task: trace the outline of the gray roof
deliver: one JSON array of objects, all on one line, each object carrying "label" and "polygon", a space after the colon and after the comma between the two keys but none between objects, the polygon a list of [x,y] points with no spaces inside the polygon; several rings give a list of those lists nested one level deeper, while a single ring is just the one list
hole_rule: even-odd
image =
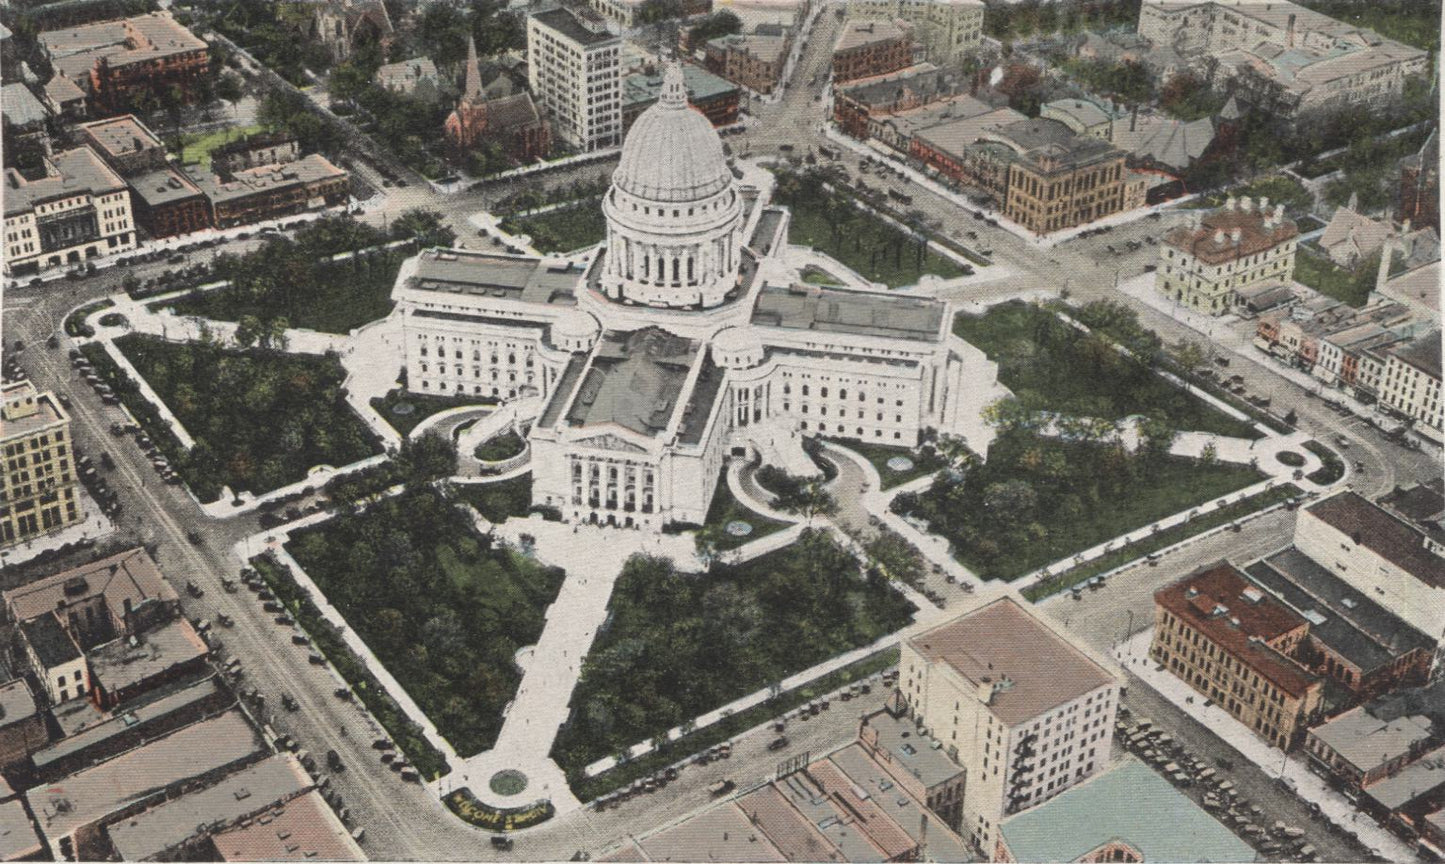
[{"label": "gray roof", "polygon": [[581,268],[563,261],[446,249],[428,249],[419,256],[415,272],[407,287],[419,290],[507,298],[533,303],[552,304],[572,300],[578,282],[584,275]]},{"label": "gray roof", "polygon": [[263,745],[241,711],[230,711],[215,718],[189,726],[166,737],[52,783],[33,788],[25,794],[45,836],[54,841],[131,806],[149,800],[175,784],[236,763],[259,751]]},{"label": "gray roof", "polygon": [[1402,361],[1421,370],[1438,379],[1441,375],[1442,348],[1440,331],[1436,330],[1418,339],[1406,346],[1395,350],[1394,354]]},{"label": "gray roof", "polygon": [[1207,118],[1186,121],[1155,115],[1143,115],[1133,124],[1123,120],[1118,121],[1112,137],[1115,145],[1139,158],[1148,158],[1162,165],[1181,170],[1188,167],[1192,161],[1202,156],[1214,138],[1213,122]]},{"label": "gray roof", "polygon": [[201,189],[188,177],[176,169],[170,166],[130,177],[129,182],[133,196],[150,207],[156,207],[190,198],[203,196]]},{"label": "gray roof", "polygon": [[49,159],[59,173],[29,182],[13,169],[7,172],[4,188],[4,214],[9,216],[27,211],[40,203],[81,194],[98,195],[126,188],[124,181],[89,148],[81,147],[56,153]]},{"label": "gray roof", "polygon": [[130,701],[119,707],[97,724],[82,728],[31,755],[37,770],[43,770],[57,762],[95,747],[100,747],[122,735],[144,728],[155,722],[222,694],[222,688],[212,676],[198,683],[185,682],[186,686],[178,690],[163,692],[160,698]]},{"label": "gray roof", "polygon": [[82,657],[80,650],[71,637],[53,614],[46,614],[28,620],[22,621],[20,625],[25,638],[40,662],[47,669],[52,669]]},{"label": "gray roof", "polygon": [[933,299],[807,286],[765,286],[759,293],[751,318],[753,325],[932,342],[941,340],[945,304]]},{"label": "gray roof", "polygon": [[0,861],[35,860],[43,850],[43,846],[32,821],[19,798],[0,804]]},{"label": "gray roof", "polygon": [[0,728],[7,727],[37,714],[38,708],[35,697],[29,686],[23,678],[17,678],[0,686]]},{"label": "gray roof", "polygon": [[[681,63],[685,84],[690,101],[695,103],[731,93],[736,94],[739,89],[737,85],[693,63]],[[643,71],[626,75],[622,82],[622,105],[627,106],[654,102],[659,98],[663,83],[663,76],[660,70],[654,73]]]},{"label": "gray roof", "polygon": [[113,156],[148,150],[164,150],[164,145],[152,131],[133,115],[127,114],[79,125],[79,130],[86,134],[100,150]]},{"label": "gray roof", "polygon": [[129,18],[98,22],[77,27],[41,32],[36,39],[51,58],[62,58],[82,53],[99,52],[111,57],[111,65],[151,60],[172,54],[205,49],[207,44],[175,20],[169,11],[158,11]]},{"label": "gray roof", "polygon": [[1428,637],[1296,548],[1291,546],[1249,566],[1246,571],[1252,580],[1310,620],[1310,634],[1366,672],[1381,668],[1404,654],[1417,649],[1431,650],[1434,643]]},{"label": "gray roof", "polygon": [[1121,764],[1043,803],[1003,820],[999,832],[1016,861],[1073,861],[1112,841],[1122,841],[1137,850],[1145,861],[1190,862],[1246,862],[1256,860],[1255,851],[1221,823],[1143,763],[1129,756]]},{"label": "gray roof", "polygon": [[942,152],[954,155],[961,155],[967,147],[976,143],[985,133],[1028,118],[1011,108],[999,108],[932,126],[917,133],[917,138]]},{"label": "gray roof", "polygon": [[17,82],[0,86],[0,108],[3,108],[3,120],[6,125],[21,127],[42,123],[49,117],[50,113],[43,104],[25,84]]},{"label": "gray roof", "polygon": [[1445,786],[1445,746],[1427,753],[1398,772],[1365,788],[1363,793],[1390,811],[1399,809]]},{"label": "gray roof", "polygon": [[654,327],[648,327],[631,332],[607,331],[602,334],[566,419],[570,425],[583,427],[616,424],[639,434],[651,436],[667,429],[675,413],[691,367],[699,358],[699,343]]},{"label": "gray roof", "polygon": [[931,788],[956,777],[965,770],[944,754],[942,748],[934,748],[930,739],[922,735],[914,724],[903,718],[897,718],[883,710],[867,715],[864,722],[878,732],[878,745],[889,753],[894,764],[918,779],[925,788]]},{"label": "gray roof", "polygon": [[1407,715],[1387,721],[1373,715],[1366,706],[1359,706],[1312,729],[1310,734],[1327,745],[1337,754],[1362,772],[1368,772],[1412,751],[1416,747],[1431,737],[1432,731],[1430,719],[1422,715]]},{"label": "gray roof", "polygon": [[[962,862],[972,860],[974,856],[965,844],[939,817],[920,802],[898,789],[881,765],[856,743],[830,754],[829,758],[875,802],[893,822],[921,846],[926,844],[929,861]],[[929,822],[926,830],[921,823],[924,818]]]},{"label": "gray roof", "polygon": [[533,14],[534,19],[567,38],[588,47],[602,44],[611,40],[620,40],[620,36],[611,32],[601,18],[588,10],[560,7]]},{"label": "gray roof", "polygon": [[178,618],[139,634],[133,646],[130,638],[120,638],[92,649],[87,656],[94,677],[107,691],[118,692],[160,675],[172,669],[198,660],[210,653],[206,645],[189,622],[182,618]]},{"label": "gray roof", "polygon": [[111,841],[123,861],[149,860],[173,849],[193,837],[210,832],[209,826],[230,824],[294,797],[312,786],[310,778],[293,755],[276,754],[226,777],[211,787],[167,801],[108,827]]},{"label": "gray roof", "polygon": [[230,181],[224,181],[218,176],[197,170],[191,173],[192,180],[212,202],[224,202],[239,199],[270,190],[298,184],[309,183],[336,177],[346,177],[347,173],[319,154],[309,154],[296,161],[252,168],[234,172]]},{"label": "gray roof", "polygon": [[1075,98],[1069,98],[1046,103],[1041,108],[1065,114],[1086,127],[1090,127],[1105,123],[1112,119],[1112,115],[1101,107],[1090,100]]}]

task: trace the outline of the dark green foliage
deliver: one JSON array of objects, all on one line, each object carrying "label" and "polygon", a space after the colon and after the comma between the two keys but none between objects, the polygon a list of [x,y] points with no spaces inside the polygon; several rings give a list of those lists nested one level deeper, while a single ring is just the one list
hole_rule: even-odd
[{"label": "dark green foliage", "polygon": [[[699,529],[696,540],[700,552],[707,555],[734,548],[787,527],[788,523],[767,517],[747,507],[737,500],[727,483],[726,471],[717,484],[706,518],[706,524]],[[729,534],[725,527],[736,519],[752,525],[753,531],[745,536],[739,537]]]},{"label": "dark green foliage", "polygon": [[985,34],[1003,41],[1024,38],[1038,34],[1073,33],[1084,31],[1098,31],[1119,27],[1136,28],[1139,15],[1141,0],[1020,0],[990,0],[984,19]]},{"label": "dark green foliage", "polygon": [[[1241,437],[1259,437],[1251,425],[1228,416],[1158,376],[1150,366],[1119,354],[1105,337],[1087,334],[1060,321],[1051,311],[1018,300],[993,307],[983,316],[958,315],[954,331],[1000,364],[999,380],[1011,389],[1024,407],[1108,420],[1158,413],[1176,429],[1208,432]],[[1133,311],[1119,304],[1100,301],[1070,312],[1079,320],[1147,357],[1156,357],[1161,347],[1157,336],[1139,326]]]},{"label": "dark green foliage", "polygon": [[1431,52],[1438,52],[1440,42],[1441,0],[1300,0],[1301,4],[1338,20],[1374,30],[1382,35]]},{"label": "dark green foliage", "polygon": [[1327,485],[1338,481],[1345,475],[1345,462],[1330,448],[1316,441],[1311,440],[1304,443],[1304,447],[1322,460],[1322,466],[1306,476],[1311,482],[1322,485]]},{"label": "dark green foliage", "polygon": [[525,516],[532,508],[532,479],[529,473],[508,480],[489,483],[479,483],[457,484],[455,490],[459,499],[475,508],[484,518],[493,523],[503,522],[506,518]]},{"label": "dark green foliage", "polygon": [[344,516],[294,535],[286,547],[397,680],[462,756],[491,748],[502,725],[502,709],[512,699],[521,676],[513,660],[518,648],[536,643],[544,624],[545,610],[555,597],[565,574],[508,549],[494,547],[489,537],[479,536],[467,516],[438,490],[423,486],[370,505],[364,512]]},{"label": "dark green foliage", "polygon": [[202,501],[215,500],[222,486],[261,494],[304,478],[309,469],[318,465],[343,466],[381,452],[380,446],[346,403],[342,383],[346,375],[337,358],[279,354],[266,351],[231,352],[209,342],[171,343],[155,337],[131,334],[114,342],[195,439],[196,447],[175,461],[178,471]]},{"label": "dark green foliage", "polygon": [[1341,302],[1357,307],[1364,306],[1375,287],[1380,259],[1379,252],[1361,259],[1353,268],[1340,267],[1312,244],[1301,244],[1297,252],[1295,264],[1295,280]]},{"label": "dark green foliage", "polygon": [[415,238],[418,248],[439,247],[451,247],[457,238],[455,232],[444,223],[442,216],[438,211],[422,208],[414,208],[406,211],[391,222],[389,233],[393,239],[404,239]]},{"label": "dark green foliage", "polygon": [[530,216],[508,217],[501,222],[500,227],[509,234],[530,236],[534,248],[543,253],[570,252],[599,243],[606,235],[606,222],[602,212],[600,197],[593,197],[556,209]]},{"label": "dark green foliage", "polygon": [[1155,94],[1152,75],[1142,64],[1129,61],[1116,62],[1107,60],[1077,58],[1064,61],[1061,65],[1064,72],[1076,80],[1088,91],[1099,96],[1105,96],[1128,105],[1138,105],[1150,102]]},{"label": "dark green foliage", "polygon": [[442,753],[430,744],[420,726],[405,714],[395,700],[367,669],[364,663],[347,645],[340,631],[322,616],[309,594],[299,586],[289,567],[277,563],[274,557],[268,554],[250,559],[250,564],[260,573],[279,601],[287,607],[312,640],[314,645],[336,669],[386,731],[396,745],[422,776],[430,779],[449,772],[449,768]]},{"label": "dark green foliage", "polygon": [[455,447],[451,442],[434,433],[429,433],[417,439],[406,439],[395,457],[382,463],[352,474],[337,477],[326,485],[325,490],[333,504],[345,506],[359,503],[364,499],[398,485],[417,487],[437,479],[451,476],[456,473],[457,459]]},{"label": "dark green foliage", "polygon": [[913,607],[880,579],[865,579],[856,560],[826,532],[809,530],[793,545],[739,566],[715,566],[705,577],[678,572],[667,559],[637,555],[627,563],[612,595],[609,624],[589,653],[572,701],[573,714],[557,739],[552,755],[566,771],[575,772],[599,758],[658,735],[701,714],[839,654],[871,642],[908,624]]},{"label": "dark green foliage", "polygon": [[727,10],[721,10],[711,14],[689,29],[689,44],[698,49],[709,40],[741,32],[742,26],[741,22],[737,15]]},{"label": "dark green foliage", "polygon": [[[425,419],[439,412],[459,407],[494,405],[495,400],[488,397],[474,396],[440,396],[432,394],[414,393],[398,388],[387,392],[386,396],[371,399],[370,405],[402,436],[407,436]],[[411,413],[397,413],[396,406],[404,403],[413,407]]]},{"label": "dark green foliage", "polygon": [[479,445],[474,451],[474,455],[477,460],[484,462],[499,462],[513,457],[520,454],[526,447],[524,440],[514,432],[509,432],[486,441]]},{"label": "dark green foliage", "polygon": [[931,531],[950,540],[954,555],[983,578],[1010,580],[1164,517],[1203,504],[1265,478],[1251,467],[1168,457],[1144,448],[1132,454],[1113,442],[1070,442],[1041,437],[1023,429],[1005,430],[990,448],[987,462],[963,473],[940,472],[933,486],[921,494],[903,493],[893,500],[893,510],[928,520]]}]

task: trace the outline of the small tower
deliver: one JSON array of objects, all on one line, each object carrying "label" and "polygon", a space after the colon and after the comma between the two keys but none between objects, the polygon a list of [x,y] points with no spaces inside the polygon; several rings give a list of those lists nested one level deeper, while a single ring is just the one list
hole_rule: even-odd
[{"label": "small tower", "polygon": [[479,66],[474,37],[469,35],[468,42],[468,51],[466,65],[466,73],[464,94],[462,98],[463,102],[473,104],[483,102],[483,94]]}]

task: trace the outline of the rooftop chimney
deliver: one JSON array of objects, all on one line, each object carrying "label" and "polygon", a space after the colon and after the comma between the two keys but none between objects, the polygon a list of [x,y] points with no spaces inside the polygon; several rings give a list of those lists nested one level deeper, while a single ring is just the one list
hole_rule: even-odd
[{"label": "rooftop chimney", "polygon": [[1295,13],[1290,13],[1287,18],[1286,37],[1286,47],[1291,48],[1295,47],[1295,39],[1296,21],[1297,17]]},{"label": "rooftop chimney", "polygon": [[1235,211],[1237,203],[1236,200],[1233,196],[1229,196],[1226,200],[1224,207],[1226,211]]},{"label": "rooftop chimney", "polygon": [[1249,196],[1243,196],[1239,201],[1240,208],[1242,212],[1252,212],[1253,208],[1253,199]]},{"label": "rooftop chimney", "polygon": [[1242,229],[1237,227],[1231,230],[1231,241],[1236,245],[1240,244],[1242,236]]},{"label": "rooftop chimney", "polygon": [[1225,236],[1222,229],[1216,229],[1214,237],[1214,242],[1218,245],[1223,245],[1225,241]]}]

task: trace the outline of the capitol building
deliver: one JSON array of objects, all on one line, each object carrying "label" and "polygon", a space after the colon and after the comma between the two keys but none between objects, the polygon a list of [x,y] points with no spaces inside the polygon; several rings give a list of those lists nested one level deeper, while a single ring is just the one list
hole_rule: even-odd
[{"label": "capitol building", "polygon": [[998,384],[996,363],[952,333],[953,310],[948,302],[906,294],[805,285],[788,259],[788,210],[769,203],[773,175],[751,164],[730,166],[717,133],[704,115],[689,107],[680,67],[668,68],[661,97],[632,125],[604,202],[607,240],[582,255],[540,257],[433,248],[404,263],[393,293],[402,325],[407,386],[413,393],[511,400],[530,429],[533,503],[558,509],[565,520],[657,530],[670,523],[703,523],[727,458],[758,459],[800,474],[816,470],[800,448],[805,435],[904,447],[915,446],[926,428],[961,437],[983,455],[994,434],[980,418],[983,407],[1008,392]]}]

